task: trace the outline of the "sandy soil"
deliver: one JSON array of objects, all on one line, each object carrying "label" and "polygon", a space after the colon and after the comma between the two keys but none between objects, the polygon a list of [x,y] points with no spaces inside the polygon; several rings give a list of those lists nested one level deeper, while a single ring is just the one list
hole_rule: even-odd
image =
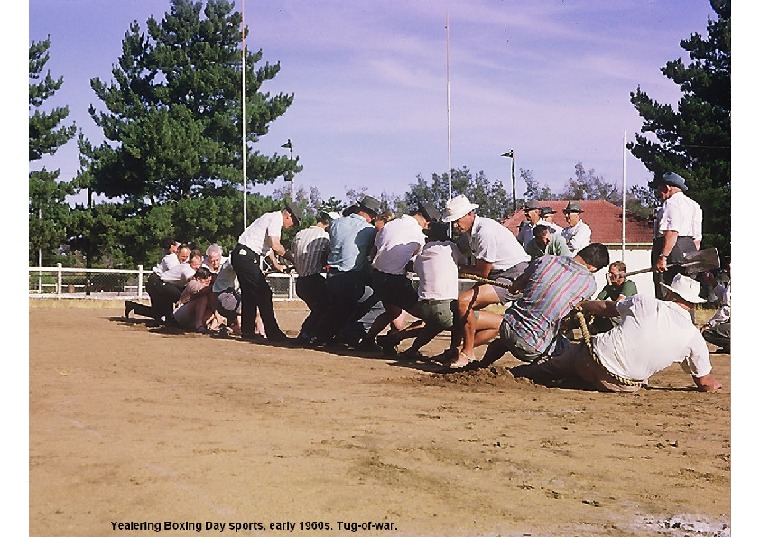
[{"label": "sandy soil", "polygon": [[[30,308],[30,535],[35,536],[145,535],[156,527],[129,529],[129,523],[157,524],[164,535],[213,534],[231,535],[554,536],[730,535],[730,356],[713,354],[714,372],[724,385],[717,395],[695,392],[690,378],[676,365],[653,378],[650,389],[629,396],[542,387],[513,379],[505,368],[519,363],[508,355],[487,370],[443,375],[429,372],[429,364],[411,364],[375,357],[263,345],[147,327],[142,321],[124,321],[118,302],[99,308],[75,308],[63,302],[32,301]],[[277,303],[280,325],[293,336],[305,314],[301,303]],[[442,337],[423,349],[432,356],[446,347]]]}]

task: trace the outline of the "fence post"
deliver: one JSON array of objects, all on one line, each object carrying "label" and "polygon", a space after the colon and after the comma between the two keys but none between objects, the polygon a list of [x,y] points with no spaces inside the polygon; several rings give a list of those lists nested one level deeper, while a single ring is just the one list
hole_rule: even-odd
[{"label": "fence post", "polygon": [[142,264],[141,264],[137,266],[139,271],[138,276],[138,299],[142,299],[143,295],[143,281],[144,275],[143,268],[144,268]]},{"label": "fence post", "polygon": [[294,273],[291,272],[289,275],[289,297],[288,295],[289,300],[294,300],[295,292],[295,277]]},{"label": "fence post", "polygon": [[56,292],[59,298],[61,297],[62,289],[62,264],[58,262],[57,267],[58,268],[57,275]]}]

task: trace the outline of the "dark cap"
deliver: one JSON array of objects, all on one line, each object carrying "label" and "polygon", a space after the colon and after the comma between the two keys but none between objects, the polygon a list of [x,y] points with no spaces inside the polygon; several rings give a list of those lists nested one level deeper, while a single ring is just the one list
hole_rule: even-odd
[{"label": "dark cap", "polygon": [[654,179],[647,184],[651,188],[657,188],[660,184],[664,184],[673,186],[679,188],[684,191],[688,190],[688,188],[683,177],[674,172],[667,172],[661,176]]},{"label": "dark cap", "polygon": [[432,203],[428,202],[420,202],[417,212],[422,215],[425,220],[429,222],[433,222],[440,221],[442,217],[440,212]]},{"label": "dark cap", "polygon": [[569,201],[567,205],[563,211],[565,213],[570,213],[574,212],[579,213],[585,212],[581,209],[580,201],[576,201],[572,200],[574,201]]},{"label": "dark cap", "polygon": [[555,214],[557,212],[552,209],[553,208],[546,206],[548,207],[542,207],[540,211],[540,216],[543,217],[551,214]]},{"label": "dark cap", "polygon": [[362,200],[359,201],[359,209],[363,210],[376,216],[382,212],[382,209],[380,201],[373,197],[369,196],[365,196]]},{"label": "dark cap", "polygon": [[432,221],[430,224],[428,229],[424,229],[423,232],[430,240],[439,241],[450,241],[451,239],[448,234],[449,228],[449,224],[443,222],[437,221]]},{"label": "dark cap", "polygon": [[542,207],[539,201],[535,200],[530,200],[523,206],[523,210],[526,210],[541,209]]},{"label": "dark cap", "polygon": [[299,225],[303,218],[303,214],[301,209],[297,205],[293,203],[286,203],[285,209],[293,216],[295,226]]}]

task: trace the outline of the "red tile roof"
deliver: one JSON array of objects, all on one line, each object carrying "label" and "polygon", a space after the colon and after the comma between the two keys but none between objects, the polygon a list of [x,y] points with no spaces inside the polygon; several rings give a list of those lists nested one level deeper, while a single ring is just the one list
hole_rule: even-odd
[{"label": "red tile roof", "polygon": [[[598,242],[606,244],[620,244],[622,235],[622,208],[606,200],[581,200],[580,204],[583,211],[581,215],[582,220],[588,224],[592,232],[592,242]],[[629,213],[626,219],[626,244],[645,243],[651,244],[653,235],[653,223],[633,216]],[[561,226],[566,227],[567,223],[562,212],[568,204],[568,200],[553,200],[551,201],[540,201],[541,205],[550,207],[557,212],[554,216],[554,222]],[[512,231],[516,233],[521,222],[525,220],[523,212],[519,209],[517,213],[501,222]]]}]

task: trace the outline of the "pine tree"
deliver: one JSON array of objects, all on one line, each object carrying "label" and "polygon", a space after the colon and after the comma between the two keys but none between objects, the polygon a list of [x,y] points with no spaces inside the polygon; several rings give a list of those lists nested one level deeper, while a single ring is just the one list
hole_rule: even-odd
[{"label": "pine tree", "polygon": [[[234,11],[234,4],[225,0],[208,0],[205,4],[188,0],[172,0],[170,12],[159,22],[152,16],[147,22],[147,34],[142,33],[136,21],[131,24],[122,44],[122,53],[112,72],[114,82],[107,83],[96,78],[91,81],[91,86],[108,111],[101,112],[90,106],[90,114],[108,141],[86,153],[93,190],[112,198],[121,196],[139,206],[236,193],[242,182],[242,87],[241,14]],[[292,102],[293,95],[261,93],[261,86],[279,72],[280,64],[255,66],[263,57],[260,49],[256,54],[246,50],[246,95],[247,177],[254,183],[272,182],[278,176],[301,170],[297,159],[292,161],[285,155],[264,156],[252,150],[252,144],[268,131],[268,125],[283,114]]]},{"label": "pine tree", "polygon": [[[664,75],[680,86],[682,94],[676,111],[670,105],[658,103],[639,88],[631,94],[631,102],[644,120],[642,131],[627,147],[655,176],[673,170],[685,178],[689,187],[688,195],[699,203],[704,211],[702,247],[717,247],[723,256],[730,256],[731,120],[731,101],[730,0],[711,0],[711,6],[718,16],[717,20],[709,20],[707,26],[707,39],[695,33],[680,43],[681,47],[689,53],[690,63],[686,66],[680,58],[669,62],[661,69]],[[652,141],[651,134],[657,138]]]},{"label": "pine tree", "polygon": [[[55,107],[48,112],[41,110],[42,105],[58,91],[64,82],[62,77],[54,79],[49,71],[43,76],[43,71],[49,59],[50,37],[42,41],[32,43],[29,49],[29,158],[30,162],[37,161],[46,155],[52,155],[75,135],[76,126],[65,126],[61,123],[69,116],[69,106]],[[75,185],[58,181],[60,170],[48,171],[43,166],[42,170],[29,172],[29,261],[36,264],[38,253],[42,253],[43,261],[47,257],[66,240],[68,219],[70,211],[66,196],[75,192]]]}]

